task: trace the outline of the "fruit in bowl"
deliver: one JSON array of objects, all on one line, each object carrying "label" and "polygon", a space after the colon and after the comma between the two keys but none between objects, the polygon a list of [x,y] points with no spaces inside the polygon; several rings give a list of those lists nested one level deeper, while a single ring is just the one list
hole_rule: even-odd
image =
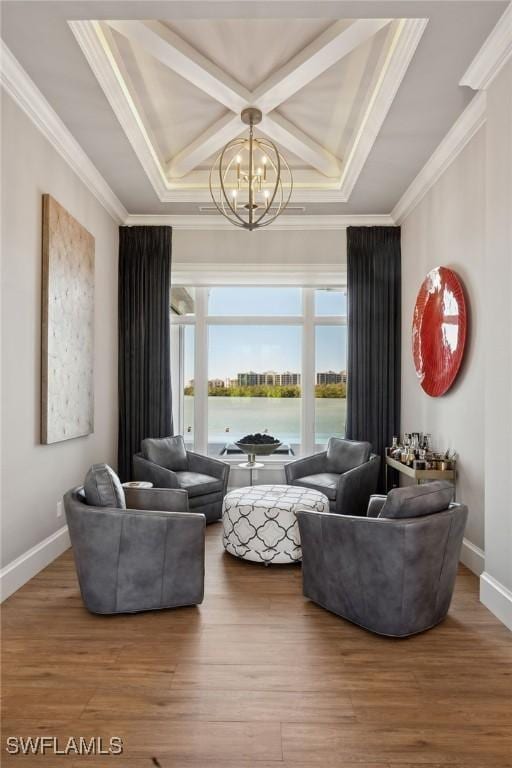
[{"label": "fruit in bowl", "polygon": [[235,443],[242,451],[248,454],[249,463],[255,463],[255,456],[269,456],[283,444],[275,437],[267,434],[255,433],[256,434],[247,435]]}]

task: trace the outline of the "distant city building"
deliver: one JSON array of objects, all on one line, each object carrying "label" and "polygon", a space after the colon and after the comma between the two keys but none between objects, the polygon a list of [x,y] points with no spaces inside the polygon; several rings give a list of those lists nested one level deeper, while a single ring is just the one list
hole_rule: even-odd
[{"label": "distant city building", "polygon": [[237,382],[238,386],[255,386],[259,385],[264,382],[261,381],[262,375],[251,371],[244,373],[238,373],[237,378]]},{"label": "distant city building", "polygon": [[[301,386],[301,373],[287,371],[279,373],[274,371],[267,371],[260,373],[252,371],[245,372],[238,373],[236,378],[228,378],[223,379],[217,378],[208,380],[209,387],[216,388],[226,388],[256,386]],[[316,385],[343,384],[347,383],[347,371],[334,372],[330,370],[316,373]],[[194,379],[190,379],[187,386],[194,387]]]},{"label": "distant city building", "polygon": [[283,386],[296,386],[300,385],[301,378],[300,374],[296,373],[289,372],[285,372],[278,375],[279,381],[276,381],[276,384]]},{"label": "distant city building", "polygon": [[261,373],[251,372],[238,373],[236,383],[239,386],[259,386],[263,385],[276,386],[299,386],[301,379],[300,373],[288,372],[278,373],[274,371],[268,371]]},{"label": "distant city building", "polygon": [[347,375],[346,371],[338,372],[330,371],[325,372],[321,372],[317,373],[316,378],[316,384],[319,385],[334,384],[347,383]]}]

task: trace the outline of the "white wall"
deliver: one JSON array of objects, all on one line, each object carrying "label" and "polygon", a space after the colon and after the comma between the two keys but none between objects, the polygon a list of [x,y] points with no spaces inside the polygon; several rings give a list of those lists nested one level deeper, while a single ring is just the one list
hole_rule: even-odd
[{"label": "white wall", "polygon": [[[431,431],[438,446],[455,448],[460,453],[458,498],[469,506],[470,513],[462,559],[476,572],[481,572],[481,601],[512,630],[512,216],[512,60],[508,61],[487,90],[486,123],[402,224],[403,306],[403,385],[402,424],[405,431],[416,429]],[[412,309],[421,280],[429,269],[439,264],[451,267],[460,274],[466,287],[470,311],[469,345],[462,370],[453,389],[442,398],[430,398],[424,394],[415,378],[410,349]]]},{"label": "white wall", "polygon": [[[2,542],[1,565],[8,568],[7,581],[17,581],[7,565],[62,528],[66,520],[56,517],[56,504],[65,491],[82,480],[89,465],[97,461],[115,462],[117,433],[117,265],[118,227],[93,196],[21,110],[3,92],[2,169],[2,386],[1,400],[2,416]],[[41,284],[41,225],[42,193],[50,193],[94,235],[96,243],[95,268],[95,434],[47,446],[40,443],[40,352]]]},{"label": "white wall", "polygon": [[481,600],[512,629],[512,194],[512,60],[509,61],[487,91],[487,173],[486,178],[487,244],[485,256],[484,286],[486,307],[485,332],[487,342],[485,360],[486,380],[485,403],[485,502],[486,506],[485,529],[486,548],[485,571],[481,581]]},{"label": "white wall", "polygon": [[[452,448],[459,452],[457,498],[468,505],[470,514],[465,536],[480,549],[484,548],[484,394],[485,344],[483,324],[483,290],[485,235],[485,126],[477,134],[404,222],[402,228],[402,430],[431,432],[436,449]],[[411,347],[411,328],[414,305],[419,288],[427,272],[439,264],[454,269],[461,277],[465,287],[470,310],[469,339],[463,367],[453,388],[443,397],[431,398],[421,388],[414,370]]]},{"label": "white wall", "polygon": [[340,230],[304,231],[268,229],[250,232],[234,228],[230,230],[205,231],[177,230],[173,231],[173,263],[175,267],[184,263],[261,264],[267,265],[312,264],[332,265],[339,269],[341,265],[346,265],[346,239],[345,232]]}]

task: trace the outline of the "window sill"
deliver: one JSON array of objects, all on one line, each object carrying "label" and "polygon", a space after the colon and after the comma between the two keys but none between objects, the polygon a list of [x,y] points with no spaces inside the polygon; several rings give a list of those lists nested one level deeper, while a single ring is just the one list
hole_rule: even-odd
[{"label": "window sill", "polygon": [[[263,469],[277,469],[284,468],[285,465],[297,459],[297,456],[279,456],[275,457],[271,456],[257,456],[256,459],[257,463],[264,465]],[[247,454],[233,455],[234,454],[226,456],[216,456],[214,457],[234,467],[247,462]]]}]

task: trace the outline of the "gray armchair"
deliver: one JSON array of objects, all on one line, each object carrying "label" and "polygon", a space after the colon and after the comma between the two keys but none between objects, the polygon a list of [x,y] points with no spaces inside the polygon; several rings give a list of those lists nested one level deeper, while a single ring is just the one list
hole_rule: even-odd
[{"label": "gray armchair", "polygon": [[191,511],[200,512],[205,515],[208,524],[221,518],[222,504],[226,492],[229,474],[229,465],[224,462],[186,450],[182,435],[158,439],[147,439],[142,441],[141,452],[133,457],[134,476],[136,480],[148,481],[161,488],[181,489],[187,492]]},{"label": "gray armchair", "polygon": [[441,622],[447,614],[452,597],[467,516],[467,507],[452,503],[453,486],[445,482],[433,482],[425,485],[394,489],[386,496],[372,496],[366,518],[298,510],[297,515],[301,539],[303,584],[304,595],[328,610],[368,630],[387,636],[404,637],[424,631]]},{"label": "gray armchair", "polygon": [[380,457],[371,453],[371,443],[339,439],[331,437],[329,441],[327,451],[294,461],[285,466],[286,483],[290,485],[315,489],[325,494],[329,499],[331,513],[365,516],[370,495],[374,493],[377,487],[380,462]]},{"label": "gray armchair", "polygon": [[106,614],[127,613],[199,604],[203,601],[204,583],[204,542],[205,520],[203,515],[189,513],[187,494],[180,490],[158,489],[140,490],[127,488],[126,497],[115,473],[105,465],[94,465],[89,472],[84,486],[69,491],[64,497],[64,504],[81,594],[85,605],[91,613]]}]

